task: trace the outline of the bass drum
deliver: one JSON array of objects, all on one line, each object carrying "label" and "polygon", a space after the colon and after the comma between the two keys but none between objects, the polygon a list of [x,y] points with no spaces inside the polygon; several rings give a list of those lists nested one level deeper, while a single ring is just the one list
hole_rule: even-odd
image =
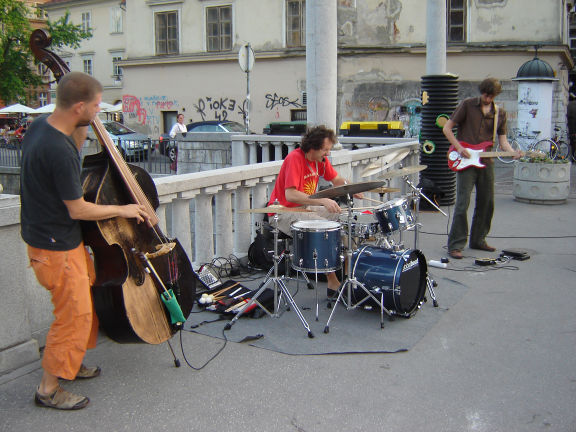
[{"label": "bass drum", "polygon": [[[426,288],[427,266],[426,260],[422,252],[418,250],[393,251],[388,249],[367,245],[354,252],[352,258],[353,276],[360,282],[379,300],[383,293],[383,307],[395,314],[408,318],[417,312],[424,298]],[[366,304],[377,304],[374,300],[368,296],[362,288],[356,286],[353,291],[353,299],[355,303],[365,300]]]}]

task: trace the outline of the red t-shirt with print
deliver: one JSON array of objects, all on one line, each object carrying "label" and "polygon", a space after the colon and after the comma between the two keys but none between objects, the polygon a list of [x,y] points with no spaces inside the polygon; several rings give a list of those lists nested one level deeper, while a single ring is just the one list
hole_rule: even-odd
[{"label": "red t-shirt with print", "polygon": [[323,177],[327,181],[333,180],[338,174],[332,166],[328,159],[323,162],[311,162],[306,159],[303,151],[299,148],[288,154],[282,165],[278,176],[268,205],[272,205],[277,198],[280,205],[288,207],[294,207],[299,205],[287,201],[285,195],[286,189],[295,187],[299,191],[312,195],[316,192],[319,177]]}]

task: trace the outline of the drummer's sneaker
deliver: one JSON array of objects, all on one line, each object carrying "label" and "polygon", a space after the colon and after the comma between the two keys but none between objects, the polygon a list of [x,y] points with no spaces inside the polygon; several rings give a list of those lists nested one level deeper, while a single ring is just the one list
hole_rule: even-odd
[{"label": "drummer's sneaker", "polygon": [[334,300],[336,299],[338,295],[338,291],[337,290],[333,290],[329,288],[327,288],[327,296],[328,300]]}]

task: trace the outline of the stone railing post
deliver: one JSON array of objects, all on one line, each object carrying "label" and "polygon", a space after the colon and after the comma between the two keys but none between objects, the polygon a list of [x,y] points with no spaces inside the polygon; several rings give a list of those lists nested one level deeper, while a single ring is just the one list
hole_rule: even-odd
[{"label": "stone railing post", "polygon": [[210,263],[214,257],[214,253],[213,236],[214,230],[212,206],[212,200],[213,194],[203,193],[196,196],[195,203],[195,250],[194,261],[198,264]]},{"label": "stone railing post", "polygon": [[190,201],[195,195],[194,191],[188,191],[190,192],[180,194],[180,196],[172,200],[172,227],[173,235],[178,239],[188,256],[191,258],[193,250],[190,226],[191,226],[190,211]]},{"label": "stone railing post", "polygon": [[236,183],[226,183],[223,190],[216,194],[215,202],[216,204],[216,226],[215,239],[216,247],[215,249],[217,256],[226,257],[234,251],[233,239],[233,222],[232,199],[232,190],[237,188],[242,183],[238,182]]},{"label": "stone railing post", "polygon": [[234,254],[238,257],[245,257],[251,242],[252,230],[252,215],[247,212],[240,212],[250,208],[250,193],[253,187],[257,184],[258,180],[256,179],[243,181],[243,185],[236,190],[235,201],[235,210],[234,214],[235,218],[234,227]]}]

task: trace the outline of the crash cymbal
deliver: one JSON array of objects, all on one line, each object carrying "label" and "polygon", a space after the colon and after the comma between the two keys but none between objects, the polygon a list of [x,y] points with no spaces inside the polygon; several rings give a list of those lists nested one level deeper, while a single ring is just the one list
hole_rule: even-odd
[{"label": "crash cymbal", "polygon": [[310,198],[334,198],[348,195],[352,195],[373,189],[381,186],[385,183],[382,181],[372,181],[370,182],[365,182],[353,183],[327,189],[320,191],[315,194],[310,196]]},{"label": "crash cymbal", "polygon": [[360,177],[368,177],[378,173],[390,167],[396,163],[402,160],[410,153],[410,149],[402,149],[392,152],[381,157],[376,161],[367,166],[362,173]]},{"label": "crash cymbal", "polygon": [[399,192],[402,190],[398,188],[381,187],[368,191],[371,192],[382,194],[388,193]]},{"label": "crash cymbal", "polygon": [[390,178],[400,176],[404,176],[419,172],[425,170],[427,167],[427,165],[417,165],[411,166],[406,167],[396,170],[392,170],[382,174],[378,177],[383,179]]},{"label": "crash cymbal", "polygon": [[286,207],[279,205],[272,205],[264,208],[244,209],[239,211],[239,213],[279,213],[300,212],[312,212],[304,207]]}]

